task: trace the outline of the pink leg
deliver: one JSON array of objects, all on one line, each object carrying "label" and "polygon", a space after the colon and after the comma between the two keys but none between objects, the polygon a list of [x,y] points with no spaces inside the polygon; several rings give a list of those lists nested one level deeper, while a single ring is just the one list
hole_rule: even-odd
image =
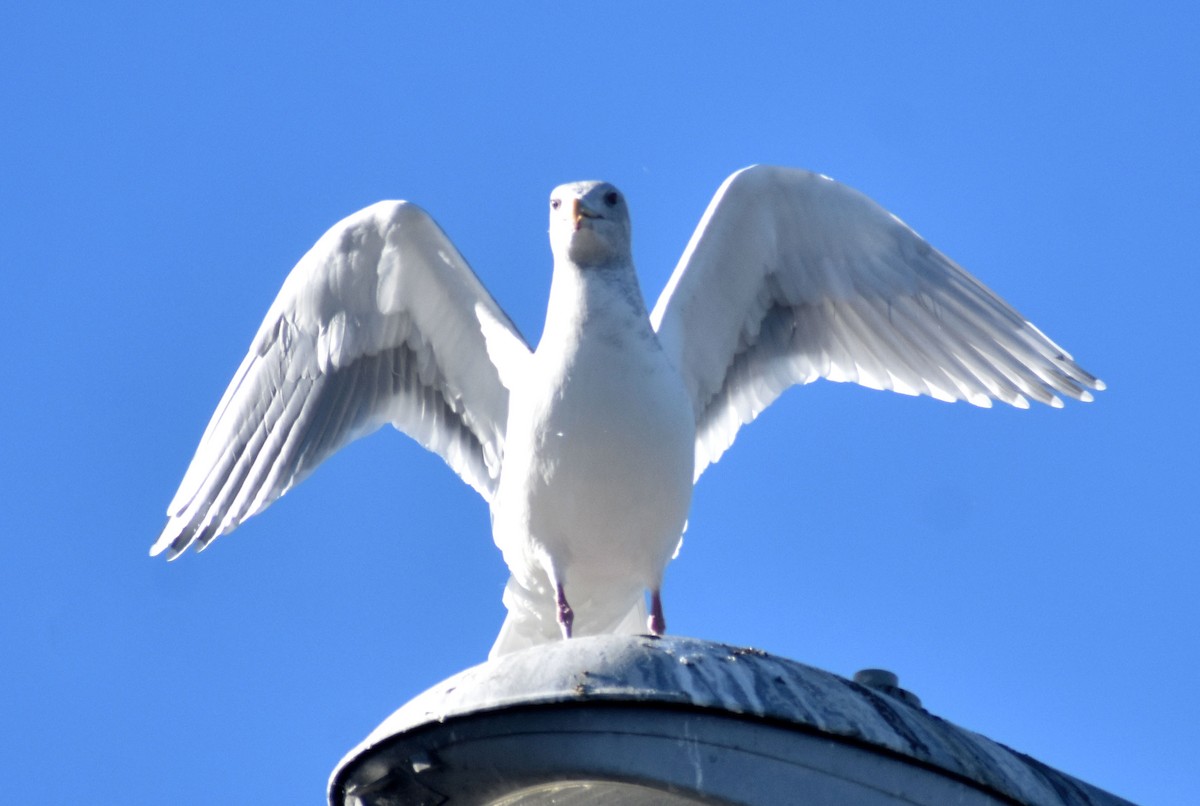
[{"label": "pink leg", "polygon": [[648,620],[648,629],[651,634],[656,635],[661,635],[665,633],[666,627],[661,598],[660,591],[656,589],[651,592],[651,610]]},{"label": "pink leg", "polygon": [[571,638],[573,620],[574,616],[573,611],[566,599],[562,584],[556,584],[556,591],[557,619],[565,640]]}]

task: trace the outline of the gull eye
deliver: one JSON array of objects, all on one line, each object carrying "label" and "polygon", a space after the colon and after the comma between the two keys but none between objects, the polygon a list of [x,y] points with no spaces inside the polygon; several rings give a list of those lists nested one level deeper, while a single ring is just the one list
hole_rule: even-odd
[{"label": "gull eye", "polygon": [[556,210],[560,208],[561,204],[561,199],[556,198],[552,198],[550,202],[551,209]]},{"label": "gull eye", "polygon": [[607,206],[612,207],[618,203],[620,197],[616,191],[609,191],[604,197],[604,201]]}]

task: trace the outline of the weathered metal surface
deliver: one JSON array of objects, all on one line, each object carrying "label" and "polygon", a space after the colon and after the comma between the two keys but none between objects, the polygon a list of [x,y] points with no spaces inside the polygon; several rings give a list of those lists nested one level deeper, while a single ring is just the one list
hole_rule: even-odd
[{"label": "weathered metal surface", "polygon": [[431,725],[512,709],[604,703],[694,709],[702,713],[731,715],[836,740],[849,746],[911,761],[1006,800],[1043,806],[1117,806],[1125,801],[928,713],[900,689],[888,694],[887,687],[866,686],[802,664],[756,650],[679,637],[598,636],[571,640],[508,655],[462,672],[419,695],[388,718],[338,766],[331,779],[331,802],[340,803],[340,788],[352,777],[356,766],[394,738]]}]

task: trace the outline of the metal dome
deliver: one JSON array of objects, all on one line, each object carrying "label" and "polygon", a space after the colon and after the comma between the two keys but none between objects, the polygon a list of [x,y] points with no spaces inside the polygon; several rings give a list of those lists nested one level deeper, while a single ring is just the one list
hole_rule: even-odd
[{"label": "metal dome", "polygon": [[1117,806],[1125,801],[928,713],[886,673],[875,669],[860,677],[866,685],[756,650],[679,637],[603,636],[575,639],[508,655],[459,673],[413,699],[387,719],[336,767],[329,785],[331,805],[432,804],[684,804],[1009,804]]}]

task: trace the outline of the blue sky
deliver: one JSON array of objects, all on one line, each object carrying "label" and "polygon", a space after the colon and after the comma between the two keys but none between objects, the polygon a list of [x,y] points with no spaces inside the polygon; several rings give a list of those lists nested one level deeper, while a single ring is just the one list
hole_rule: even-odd
[{"label": "blue sky", "polygon": [[1136,802],[1190,804],[1199,790],[1198,596],[1196,281],[1200,14],[1188,3],[1136,12],[1111,6],[773,3],[736,11],[673,3],[447,7],[381,2],[277,4],[43,3],[8,8],[0,64],[0,223],[5,310],[0,591],[0,703],[7,798],[64,803],[85,791],[129,803],[318,803],[332,765],[386,715],[424,688],[484,658],[502,619],[503,565],[491,542],[485,505],[437,459],[391,430],[350,446],[274,507],[207,551],[170,564],[145,556],[203,428],[287,271],[330,224],[379,198],[407,198],[430,210],[530,340],[539,336],[549,282],[545,197],[558,182],[603,177],[624,190],[633,210],[635,253],[647,297],[655,299],[714,190],[731,171],[757,161],[821,170],[869,194],[994,288],[1110,386],[1093,405],[990,411],[821,382],[785,394],[699,482],[682,556],[669,568],[664,596],[671,632],[755,646],[847,676],[867,665],[893,669],[933,712]]}]

